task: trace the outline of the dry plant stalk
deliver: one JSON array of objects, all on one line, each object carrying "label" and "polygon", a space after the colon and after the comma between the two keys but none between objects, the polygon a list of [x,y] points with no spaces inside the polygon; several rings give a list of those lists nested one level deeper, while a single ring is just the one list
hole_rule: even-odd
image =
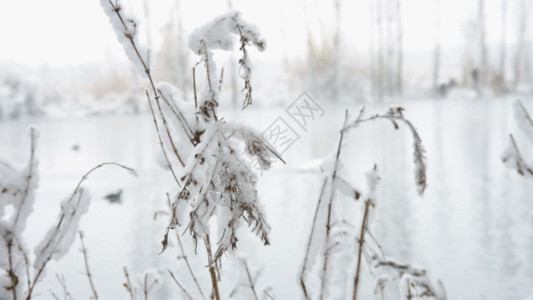
[{"label": "dry plant stalk", "polygon": [[92,298],[96,300],[98,300],[98,294],[93,281],[91,272],[90,271],[88,261],[87,250],[85,246],[84,240],[84,236],[83,232],[79,229],[79,235],[82,247],[80,251],[82,252],[84,259],[84,263],[86,272],[85,274],[87,277],[93,294]]},{"label": "dry plant stalk", "polygon": [[193,300],[195,299],[191,296],[191,295],[185,288],[182,284],[179,283],[179,282],[173,273],[173,272],[168,269],[167,270],[171,277],[178,286],[182,292],[186,295],[188,299]]},{"label": "dry plant stalk", "polygon": [[127,290],[129,295],[130,295],[130,300],[134,300],[136,298],[134,297],[135,293],[134,288],[131,282],[129,273],[126,266],[125,268],[124,266],[123,270],[126,281],[123,285],[126,289]]},{"label": "dry plant stalk", "polygon": [[[186,224],[185,213],[189,214],[187,228],[195,242],[202,238],[208,255],[208,266],[215,298],[220,300],[217,271],[222,255],[228,250],[237,248],[236,231],[243,219],[261,239],[265,245],[269,244],[269,226],[266,221],[262,207],[258,201],[256,184],[257,177],[243,156],[258,161],[263,170],[269,169],[274,159],[280,159],[280,155],[252,129],[227,122],[217,116],[220,82],[213,57],[214,49],[231,50],[233,46],[233,35],[239,36],[243,55],[239,62],[246,92],[243,108],[252,103],[251,66],[246,46],[252,45],[261,51],[265,49],[265,41],[260,38],[257,28],[243,20],[239,12],[234,11],[223,15],[194,31],[189,41],[189,48],[200,57],[199,61],[206,69],[206,85],[200,94],[194,93],[194,107],[179,98],[178,88],[166,83],[155,83],[152,77],[150,62],[150,50],[139,44],[136,19],[126,13],[119,0],[101,0],[102,5],[127,55],[141,76],[147,79],[150,87],[146,92],[158,138],[165,161],[165,167],[170,170],[180,190],[171,202],[170,221],[163,238],[162,247],[164,251],[168,245],[168,232]],[[215,214],[219,220],[217,249],[213,252],[211,247],[209,221]],[[196,87],[195,69],[193,69],[193,83]]]},{"label": "dry plant stalk", "polygon": [[[306,278],[312,267],[316,256],[320,254],[323,258],[322,268],[320,272],[321,284],[319,294],[320,299],[327,297],[330,253],[339,243],[332,243],[331,228],[337,224],[332,218],[335,196],[335,191],[339,191],[345,195],[356,200],[360,199],[361,192],[350,184],[338,174],[344,134],[363,123],[381,119],[391,121],[395,129],[400,129],[399,123],[405,124],[412,134],[413,140],[413,154],[415,166],[415,181],[418,192],[421,196],[427,187],[426,178],[426,166],[423,146],[420,136],[411,122],[403,117],[403,107],[390,107],[385,114],[377,114],[366,117],[364,107],[360,110],[358,117],[353,121],[348,121],[348,111],[346,111],[344,124],[340,132],[340,136],[332,166],[325,170],[326,176],[323,181],[314,216],[310,234],[307,244],[303,265],[300,274],[300,285],[306,299],[311,299],[310,291],[306,283]],[[367,232],[369,210],[373,205],[372,197],[365,200],[365,208],[358,241],[358,249],[353,299],[356,299],[359,281],[362,258],[364,252],[365,236]],[[325,222],[325,229],[322,233],[321,222]],[[322,244],[319,239],[325,239]]]},{"label": "dry plant stalk", "polygon": [[[74,300],[67,288],[66,281],[63,275],[56,274],[56,277],[59,283],[63,290],[64,299],[67,300]],[[57,296],[52,293],[55,297],[56,299],[60,299]]]},{"label": "dry plant stalk", "polygon": [[[113,162],[100,164],[85,174],[78,183],[72,194],[61,202],[61,210],[58,216],[58,221],[49,228],[46,234],[34,249],[35,256],[32,262],[22,237],[26,222],[32,210],[35,199],[35,193],[38,183],[38,163],[36,157],[36,147],[38,134],[36,128],[30,128],[31,150],[29,162],[25,169],[8,162],[0,161],[0,172],[3,173],[4,179],[0,188],[0,219],[2,219],[6,207],[12,205],[13,213],[10,218],[0,222],[0,269],[6,271],[1,276],[9,279],[2,278],[3,282],[10,282],[10,286],[4,286],[0,291],[0,298],[13,300],[22,299],[31,300],[37,284],[43,276],[48,263],[52,260],[58,260],[66,254],[74,240],[81,216],[87,212],[90,201],[89,193],[81,185],[93,171],[107,165],[114,165],[134,173],[133,169]],[[23,285],[26,284],[25,292]]]}]

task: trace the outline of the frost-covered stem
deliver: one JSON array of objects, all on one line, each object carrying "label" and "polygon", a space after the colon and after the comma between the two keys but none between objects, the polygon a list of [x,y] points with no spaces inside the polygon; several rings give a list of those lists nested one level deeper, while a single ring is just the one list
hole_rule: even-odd
[{"label": "frost-covered stem", "polygon": [[311,299],[306,286],[304,278],[307,268],[311,246],[314,234],[317,223],[317,218],[321,205],[326,185],[328,181],[328,177],[324,178],[317,204],[312,224],[311,230],[308,241],[306,251],[302,268],[300,275],[300,283],[305,299],[309,300]]},{"label": "frost-covered stem", "polygon": [[358,118],[350,124],[341,130],[344,131],[357,127],[359,124],[379,119],[385,119],[391,121],[393,124],[395,129],[399,129],[399,126],[397,122],[402,122],[407,125],[412,135],[414,143],[413,144],[414,151],[413,152],[413,159],[415,163],[415,182],[417,186],[417,193],[422,196],[427,186],[426,175],[426,166],[424,153],[425,151],[422,145],[422,140],[413,124],[402,115],[403,108],[399,107],[391,107],[386,114],[376,114],[363,119],[364,107],[363,107]]},{"label": "frost-covered stem", "polygon": [[[165,102],[179,122],[190,141],[194,146],[198,143],[197,138],[191,128],[182,112],[181,112],[175,104],[173,105],[172,101],[166,97],[161,92],[161,97]],[[175,153],[177,157],[181,160],[181,158],[176,149]]]},{"label": "frost-covered stem", "polygon": [[245,76],[241,75],[241,77],[244,81],[245,85],[243,89],[246,90],[246,93],[242,109],[244,109],[248,106],[252,104],[252,87],[250,83],[249,75],[250,71],[250,67],[247,64],[248,56],[246,46],[247,39],[243,36],[241,27],[238,23],[235,17],[233,19],[239,32],[241,44],[240,50],[242,50],[243,54],[239,62],[241,68],[244,69]]},{"label": "frost-covered stem", "polygon": [[[15,272],[15,267],[13,261],[13,253],[14,241],[17,237],[15,232],[22,213],[24,205],[28,199],[28,195],[34,174],[35,156],[35,152],[37,136],[37,132],[35,128],[31,126],[30,131],[30,156],[28,172],[25,179],[26,185],[21,195],[21,202],[15,210],[15,216],[11,225],[12,231],[8,233],[7,238],[4,237],[8,250],[8,260],[9,268],[7,271],[9,277],[11,281],[11,285],[13,300],[17,300],[17,293],[16,288],[19,283],[19,280]],[[23,249],[22,251],[24,255],[26,266],[26,272],[29,274],[27,257]],[[28,286],[30,282],[28,278]]]},{"label": "frost-covered stem", "polygon": [[21,209],[25,204],[29,190],[30,186],[34,173],[34,169],[35,151],[37,135],[36,129],[32,126],[30,129],[30,141],[31,145],[30,146],[31,150],[30,157],[28,174],[26,177],[26,185],[24,190],[21,196],[21,200],[15,215],[14,220],[12,224],[12,228],[16,229],[21,214],[23,210]]},{"label": "frost-covered stem", "polygon": [[[159,115],[161,118],[166,129],[168,137],[172,145],[173,145],[174,151],[183,166],[184,164],[176,149],[174,145],[173,140],[169,132],[168,127],[166,123],[166,119],[161,108],[160,101],[160,96],[155,86],[152,76],[150,68],[149,69],[148,64],[142,56],[134,39],[134,35],[128,33],[128,27],[125,22],[120,12],[121,8],[119,4],[115,4],[110,0],[109,3],[123,27],[124,31],[125,29],[124,35],[128,40],[141,64],[144,71],[148,79],[155,101],[157,105]],[[156,120],[155,115],[149,96],[147,92],[148,99],[154,120],[154,123],[160,139],[160,143],[162,148],[162,151],[165,152],[162,142],[160,134],[160,130]],[[191,132],[191,128],[186,126],[182,123],[183,128],[187,133],[187,129]],[[165,153],[165,158],[170,167],[170,161]],[[179,182],[173,171],[172,172],[174,177],[179,186]]]},{"label": "frost-covered stem", "polygon": [[220,300],[220,296],[217,279],[215,267],[216,262],[213,259],[209,234],[206,234],[205,238],[204,236],[204,241],[208,258],[208,263],[210,276],[213,290],[212,293],[213,293],[216,300]]},{"label": "frost-covered stem", "polygon": [[[167,120],[163,112],[161,105],[160,100],[156,98],[156,103],[158,110],[160,118],[161,117],[163,124],[163,128],[164,128],[172,148],[172,150],[180,162],[183,167],[184,163],[176,147],[174,142],[168,125]],[[186,133],[193,132],[185,121],[185,125],[179,117],[178,116],[178,119],[183,128]],[[171,111],[173,111],[172,107],[168,101],[167,104],[171,109]],[[146,94],[150,103],[150,98],[148,93],[146,93]],[[191,141],[194,146],[194,143],[191,139]],[[162,96],[161,98],[165,100]],[[164,148],[163,151],[165,151]]]},{"label": "frost-covered stem", "polygon": [[[174,170],[166,152],[165,149],[158,123],[157,122],[154,111],[153,106],[149,97],[148,98],[149,106],[150,108],[154,124],[162,152],[164,157],[173,176],[173,177],[178,185],[178,186],[182,186],[181,185]],[[180,161],[183,167],[185,165],[184,164],[180,159]]]},{"label": "frost-covered stem", "polygon": [[197,278],[194,273],[190,264],[187,256],[185,253],[185,251],[180,237],[178,232],[176,230],[176,235],[180,249],[182,254],[182,258],[183,258],[185,262],[189,272],[194,282],[197,287],[202,299],[205,299],[205,297]]},{"label": "frost-covered stem", "polygon": [[[325,295],[324,294],[327,280],[328,276],[329,256],[329,244],[331,235],[330,233],[332,225],[332,216],[334,195],[334,191],[335,190],[331,189],[328,201],[327,219],[326,226],[326,236],[325,241],[326,249],[324,255],[324,259],[322,273],[322,279],[321,286],[320,299],[324,299]],[[334,166],[330,179],[332,185],[335,181],[339,164],[342,145],[343,140],[345,131],[341,129],[340,134],[339,142],[338,143]],[[345,117],[343,125],[343,129],[346,125],[348,120],[348,110],[345,110]]]},{"label": "frost-covered stem", "polygon": [[173,272],[168,269],[167,270],[174,281],[183,292],[188,298],[188,299],[192,300],[194,299],[190,294],[179,282],[173,273]]},{"label": "frost-covered stem", "polygon": [[[34,277],[32,284],[29,289],[27,295],[26,300],[30,300],[34,289],[36,284],[43,273],[48,263],[52,259],[53,251],[48,251],[49,247],[54,247],[51,242],[55,241],[56,237],[60,232],[61,225],[65,216],[66,216],[64,210],[61,215],[58,223],[55,230],[49,239],[44,248],[43,246],[42,253],[50,252],[43,260],[43,262]],[[79,204],[83,193],[83,189],[79,195],[77,203]],[[70,199],[74,199],[73,198],[75,194],[73,194]]]},{"label": "frost-covered stem", "polygon": [[[54,253],[53,248],[56,248],[63,236],[58,237],[59,241],[55,238],[61,233],[63,221],[67,216],[67,212],[63,210],[60,215],[58,223],[55,227],[55,231],[51,234],[46,243],[42,248],[40,253],[36,255],[47,255],[41,260],[43,261],[35,275],[32,283],[28,290],[27,296],[26,298],[27,300],[31,299],[32,293],[34,289],[36,284],[43,273],[48,263],[52,258]],[[67,202],[71,203],[76,200],[76,207],[78,206],[82,198],[83,194],[83,190],[79,190],[81,185],[88,177],[91,173],[100,168],[104,166],[110,165],[125,169],[126,170],[133,174],[136,174],[134,169],[114,162],[106,162],[98,165],[90,170],[85,174],[83,176],[77,185]],[[79,195],[77,200],[74,199],[75,195]]]},{"label": "frost-covered stem", "polygon": [[[20,282],[15,270],[16,266],[14,264],[14,251],[18,250],[23,253],[26,265],[26,272],[29,273],[28,259],[24,250],[20,245],[20,242],[16,243],[19,245],[16,249],[15,240],[19,238],[17,235],[18,226],[21,219],[21,215],[27,210],[24,208],[28,200],[29,202],[28,196],[33,179],[34,174],[36,144],[38,132],[34,127],[30,127],[30,159],[27,174],[25,177],[25,187],[21,194],[21,198],[18,206],[14,208],[14,217],[12,223],[10,224],[11,228],[3,238],[7,246],[8,254],[8,264],[9,268],[7,271],[7,275],[10,279],[11,283],[11,291],[13,300],[17,300],[17,287]],[[28,277],[27,281],[29,288],[31,285],[30,280]]]},{"label": "frost-covered stem", "polygon": [[212,85],[211,78],[211,74],[209,58],[209,52],[205,43],[205,41],[202,41],[203,46],[204,50],[204,54],[205,56],[204,60],[204,64],[206,71],[207,80],[209,88],[209,91],[211,95],[214,95],[214,91]]},{"label": "frost-covered stem", "polygon": [[[135,42],[132,34],[125,34],[124,35],[129,41],[131,45],[134,50],[136,55],[139,59],[144,70],[148,78],[151,87],[157,102],[159,96],[156,90],[154,82],[151,75],[151,71],[147,64],[140,53],[138,48]],[[114,4],[112,0],[109,0],[109,4],[110,4],[121,23],[123,27],[127,32],[128,28],[120,12],[122,8],[118,5]]]},{"label": "frost-covered stem", "polygon": [[79,234],[79,235],[82,247],[81,251],[83,255],[84,259],[84,263],[88,280],[93,294],[93,298],[97,300],[99,299],[98,296],[97,291],[95,287],[89,267],[87,254],[87,250],[84,243],[84,236],[82,231],[80,229]]},{"label": "frost-covered stem", "polygon": [[128,292],[130,296],[130,300],[134,300],[135,299],[134,294],[133,287],[131,283],[130,276],[129,278],[129,273],[126,267],[123,268],[124,275],[126,279],[126,283],[123,285],[126,289]]},{"label": "frost-covered stem", "polygon": [[371,199],[367,199],[365,202],[365,208],[362,222],[361,224],[360,235],[358,243],[358,253],[356,269],[354,283],[353,295],[352,299],[355,300],[357,299],[357,295],[360,278],[360,271],[361,267],[363,250],[365,241],[365,235],[367,228],[369,217],[370,208],[373,204]]},{"label": "frost-covered stem", "polygon": [[249,284],[254,296],[255,300],[259,300],[259,298],[257,294],[255,286],[254,281],[252,278],[250,271],[245,259],[242,259],[242,262],[244,266]]}]

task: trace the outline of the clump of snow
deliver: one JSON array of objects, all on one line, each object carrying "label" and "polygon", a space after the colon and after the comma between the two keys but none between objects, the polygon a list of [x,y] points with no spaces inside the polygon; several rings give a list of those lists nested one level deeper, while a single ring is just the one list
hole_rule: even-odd
[{"label": "clump of snow", "polygon": [[[16,294],[22,294],[22,284],[17,284],[18,281],[23,282],[26,277],[25,267],[26,257],[28,252],[22,236],[26,225],[27,220],[33,209],[33,205],[35,200],[35,192],[38,186],[38,161],[36,157],[38,133],[38,129],[30,128],[31,148],[29,163],[24,167],[19,166],[7,159],[0,157],[0,267],[0,282],[3,286],[0,290],[0,299],[12,299],[13,297],[11,290],[15,290]],[[8,206],[12,208],[12,214],[7,218],[3,218]]]},{"label": "clump of snow", "polygon": [[244,21],[239,11],[231,11],[220,16],[214,19],[210,22],[194,30],[189,37],[189,48],[195,53],[199,55],[207,48],[208,49],[232,50],[234,47],[234,35],[238,35],[247,40],[252,42],[260,51],[264,51],[266,47],[266,41],[260,37],[259,29],[255,26]]},{"label": "clump of snow", "polygon": [[127,56],[134,66],[139,75],[144,78],[148,78],[148,74],[151,69],[151,54],[149,48],[139,43],[138,34],[139,21],[133,16],[128,13],[122,5],[120,0],[100,0],[101,5],[109,19],[110,22],[117,36],[117,38],[123,47]]},{"label": "clump of snow", "polygon": [[207,75],[207,83],[205,88],[201,92],[199,98],[199,106],[200,110],[205,116],[204,121],[209,121],[213,116],[210,111],[211,106],[218,106],[219,100],[219,89],[213,85],[219,82],[212,51],[217,49],[228,51],[234,49],[234,35],[239,36],[241,44],[240,49],[243,53],[242,57],[239,59],[240,71],[240,76],[244,82],[244,88],[246,95],[243,104],[243,108],[251,104],[252,100],[252,90],[251,81],[252,65],[245,46],[252,44],[260,51],[264,51],[266,47],[266,42],[261,37],[257,27],[246,22],[242,18],[240,12],[236,11],[232,11],[216,18],[210,22],[194,30],[189,37],[189,48],[195,53],[200,56],[200,60],[204,63]]},{"label": "clump of snow", "polygon": [[60,205],[61,210],[58,216],[58,223],[51,226],[47,233],[38,245],[34,248],[35,258],[33,265],[34,269],[38,272],[44,268],[46,263],[48,263],[51,259],[58,260],[67,254],[75,239],[81,217],[88,211],[90,200],[89,192],[82,188],[78,188],[74,194],[62,201]]}]

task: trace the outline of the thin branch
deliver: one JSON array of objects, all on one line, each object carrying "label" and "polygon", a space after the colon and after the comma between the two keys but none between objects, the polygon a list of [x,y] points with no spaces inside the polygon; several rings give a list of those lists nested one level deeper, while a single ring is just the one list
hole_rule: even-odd
[{"label": "thin branch", "polygon": [[254,280],[253,280],[248,266],[245,259],[241,259],[242,264],[243,263],[246,273],[249,284],[252,291],[255,299],[258,300],[259,300],[259,298],[255,289],[255,287]]},{"label": "thin branch", "polygon": [[190,300],[194,300],[194,299],[190,294],[179,282],[176,278],[172,271],[169,270],[171,269],[167,269],[167,270],[174,281],[178,286]]},{"label": "thin branch", "polygon": [[363,248],[365,241],[364,237],[367,230],[368,223],[369,217],[370,206],[373,206],[372,199],[365,200],[365,209],[361,226],[359,239],[358,244],[359,244],[358,248],[358,252],[356,269],[354,283],[353,295],[352,299],[355,300],[357,299],[357,295],[360,279],[360,273],[362,258]]},{"label": "thin branch", "polygon": [[[330,243],[330,234],[332,221],[332,217],[334,197],[334,191],[332,187],[329,195],[327,215],[325,244],[327,249]],[[339,165],[342,146],[345,131],[341,130],[335,158],[335,161],[330,180],[333,188],[333,183],[336,179],[337,172]],[[324,258],[322,273],[322,279],[320,293],[320,300],[324,299],[327,280],[328,278],[329,257],[328,253],[325,253]],[[348,121],[348,110],[346,110],[343,128],[345,127]]]},{"label": "thin branch", "polygon": [[218,285],[217,278],[215,270],[214,262],[211,249],[211,245],[209,235],[208,233],[204,238],[204,241],[208,257],[209,270],[211,278],[212,287],[213,289],[212,293],[213,293],[216,300],[220,300],[220,295]]},{"label": "thin branch", "polygon": [[128,271],[126,267],[124,267],[123,270],[126,281],[123,285],[126,289],[128,292],[130,296],[130,300],[135,300],[133,286],[132,286]]},{"label": "thin branch", "polygon": [[63,290],[64,295],[64,299],[67,300],[73,300],[73,298],[68,290],[66,285],[66,281],[63,275],[59,276],[60,275],[56,274],[56,277],[60,284]]},{"label": "thin branch", "polygon": [[[176,236],[181,252],[181,256],[184,260],[186,264],[188,270],[200,294],[203,300],[205,297],[197,278],[194,273],[190,264],[187,256],[184,249],[183,244],[179,235],[178,231],[176,229]],[[169,204],[170,202],[170,196],[167,192],[167,200]]]},{"label": "thin branch", "polygon": [[80,229],[79,234],[79,235],[82,247],[81,251],[83,255],[86,272],[87,277],[93,294],[93,299],[98,300],[98,295],[93,281],[91,272],[90,271],[88,261],[87,250],[84,243],[84,236],[82,231]]},{"label": "thin branch", "polygon": [[321,205],[322,200],[326,185],[328,181],[328,177],[325,177],[322,185],[315,212],[308,241],[302,269],[300,273],[300,283],[305,299],[309,300],[311,299],[305,283],[305,274],[307,270],[307,266],[312,243],[315,231],[315,227],[317,226],[317,218]]}]

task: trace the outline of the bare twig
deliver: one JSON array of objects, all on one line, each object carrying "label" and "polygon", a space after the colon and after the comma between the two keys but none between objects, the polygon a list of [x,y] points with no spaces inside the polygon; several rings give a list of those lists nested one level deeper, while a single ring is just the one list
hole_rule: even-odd
[{"label": "bare twig", "polygon": [[300,274],[300,284],[306,299],[311,299],[305,282],[305,275],[307,271],[307,266],[311,249],[311,246],[313,239],[315,231],[315,227],[317,226],[317,218],[321,205],[322,200],[326,185],[328,181],[328,177],[325,177],[321,188],[320,194],[314,216],[308,241],[306,251],[302,268]]},{"label": "bare twig", "polygon": [[188,270],[200,294],[203,300],[205,297],[197,278],[194,273],[190,264],[188,258],[186,254],[180,237],[178,232],[176,230],[176,235],[180,249],[182,254],[181,258],[183,258],[186,264]]},{"label": "bare twig", "polygon": [[[186,264],[188,270],[200,294],[203,300],[205,297],[200,285],[195,275],[189,262],[188,257],[185,252],[185,250],[178,231],[176,230],[175,229],[176,236],[181,253],[181,258],[183,258]],[[171,201],[170,200],[170,196],[167,192],[167,200],[170,206]]]},{"label": "bare twig", "polygon": [[248,264],[247,264],[245,259],[241,259],[242,264],[243,263],[246,273],[250,288],[253,293],[255,300],[259,300],[259,298],[257,294],[255,284],[249,269]]},{"label": "bare twig", "polygon": [[130,296],[130,300],[134,300],[135,299],[134,294],[133,286],[132,286],[128,271],[126,267],[124,267],[123,270],[126,281],[123,285],[126,289],[128,292]]},{"label": "bare twig", "polygon": [[66,300],[73,300],[73,298],[68,290],[66,285],[66,281],[63,275],[59,276],[61,275],[56,274],[56,277],[61,286],[63,290],[64,298]]},{"label": "bare twig", "polygon": [[[57,247],[57,238],[61,239],[63,237],[59,236],[60,232],[60,228],[64,226],[63,221],[67,216],[65,211],[62,211],[57,224],[56,229],[53,233],[49,238],[47,242],[41,250],[41,253],[49,253],[44,259],[41,265],[34,276],[32,283],[28,290],[26,299],[28,300],[31,299],[32,294],[36,284],[43,273],[48,263],[52,258],[54,251],[50,251],[50,247]],[[70,197],[68,201],[76,204],[76,206],[79,205],[83,195],[83,190],[80,189],[81,185],[88,177],[91,173],[100,168],[106,166],[110,165],[125,169],[126,170],[135,175],[136,175],[135,170],[129,167],[113,162],[106,162],[98,165],[93,168],[83,175]]]},{"label": "bare twig", "polygon": [[[332,217],[334,197],[334,191],[331,187],[328,201],[328,205],[326,227],[326,234],[325,243],[326,249],[329,247],[331,236],[330,232],[331,232]],[[345,131],[341,130],[335,158],[335,162],[330,179],[332,186],[336,179],[338,167],[339,165],[342,146]],[[329,255],[326,251],[324,258],[322,273],[322,279],[320,293],[320,300],[324,299],[325,295],[325,291],[328,278],[329,259]],[[346,110],[343,128],[345,127],[348,121],[348,110]]]},{"label": "bare twig", "polygon": [[194,300],[194,299],[190,294],[179,282],[173,273],[173,272],[168,269],[167,270],[174,281],[178,286],[190,300]]},{"label": "bare twig", "polygon": [[358,242],[359,246],[358,247],[358,252],[356,269],[354,283],[353,295],[352,299],[355,300],[357,299],[357,295],[360,277],[360,273],[362,258],[363,248],[365,241],[364,237],[367,230],[369,216],[370,206],[373,206],[373,203],[371,199],[367,199],[365,202],[365,208],[360,230],[360,234]]},{"label": "bare twig", "polygon": [[98,296],[97,291],[95,287],[89,267],[88,261],[87,250],[84,243],[84,235],[82,231],[80,229],[79,234],[79,235],[82,247],[81,251],[83,255],[84,259],[84,263],[86,271],[86,275],[88,279],[93,295],[94,300],[98,300]]}]

